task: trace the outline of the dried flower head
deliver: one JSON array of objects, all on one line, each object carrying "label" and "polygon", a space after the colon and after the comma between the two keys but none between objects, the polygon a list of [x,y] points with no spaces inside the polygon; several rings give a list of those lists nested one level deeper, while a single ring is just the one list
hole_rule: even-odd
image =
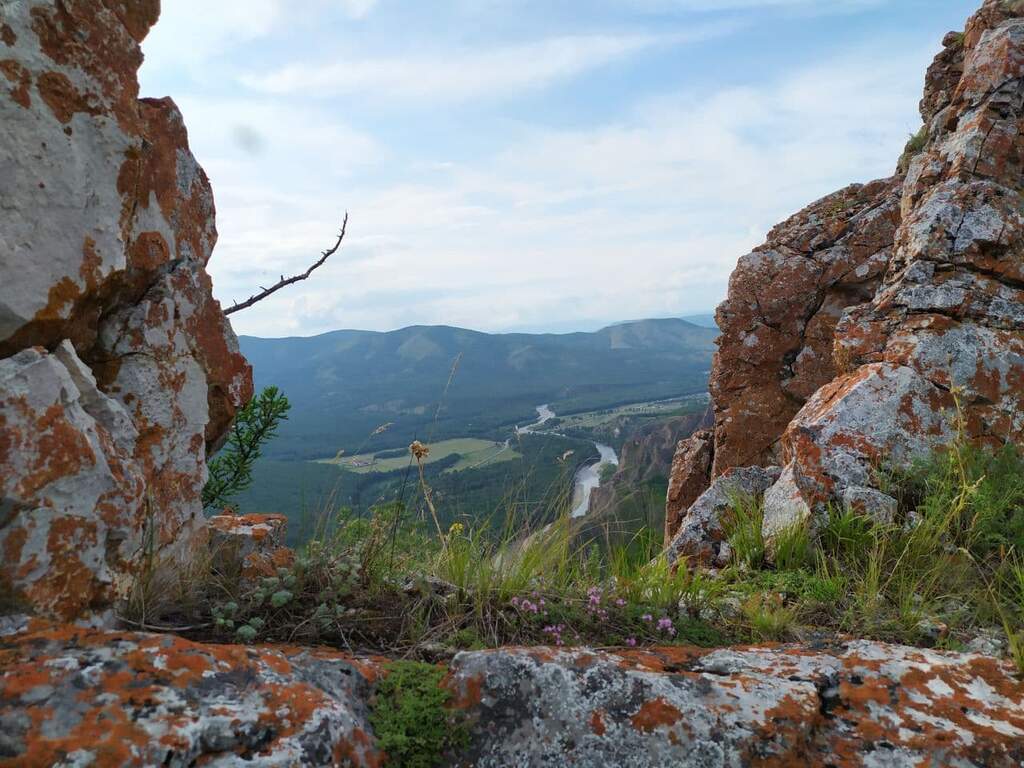
[{"label": "dried flower head", "polygon": [[409,447],[411,454],[415,457],[417,461],[421,461],[429,455],[430,448],[417,440],[412,443]]}]

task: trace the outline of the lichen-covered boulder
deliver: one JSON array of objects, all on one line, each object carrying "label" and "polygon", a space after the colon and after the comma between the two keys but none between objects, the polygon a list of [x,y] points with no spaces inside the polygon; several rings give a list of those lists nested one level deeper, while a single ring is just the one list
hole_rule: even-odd
[{"label": "lichen-covered boulder", "polygon": [[358,662],[344,654],[306,649],[197,644],[169,635],[103,632],[64,626],[46,626],[0,639],[0,766],[39,768],[56,765],[129,766],[323,766],[342,765],[377,767],[383,763],[367,724],[369,685],[376,672],[372,662]]},{"label": "lichen-covered boulder", "polygon": [[469,716],[471,740],[466,754],[452,764],[485,767],[574,765],[580,767],[671,768],[750,765],[917,768],[921,765],[1008,768],[1024,762],[1024,688],[1010,664],[979,656],[934,652],[862,641],[820,649],[791,646],[717,650],[661,649],[608,653],[583,650],[514,649],[459,654],[453,661],[448,686],[455,694],[455,704]]},{"label": "lichen-covered boulder", "polygon": [[216,239],[213,196],[208,180],[190,153],[182,117],[171,100],[138,100],[137,70],[142,60],[140,43],[159,14],[157,0],[16,0],[0,3],[0,173],[4,198],[0,210],[0,384],[0,544],[0,581],[45,614],[100,621],[126,590],[147,541],[156,560],[186,555],[202,524],[200,495],[206,476],[206,452],[220,442],[238,409],[251,395],[251,373],[212,291],[205,268]]},{"label": "lichen-covered boulder", "polygon": [[748,467],[729,470],[723,475],[715,479],[707,490],[689,507],[674,536],[667,546],[665,552],[670,563],[675,564],[685,558],[692,565],[722,567],[728,564],[732,553],[727,540],[727,522],[737,503],[757,503],[767,490],[779,479],[780,471],[778,467]]},{"label": "lichen-covered boulder", "polygon": [[[936,66],[951,76],[928,75],[946,84],[926,100],[932,117],[926,148],[910,161],[902,196],[902,222],[896,234],[892,263],[880,290],[871,303],[849,308],[836,328],[836,353],[849,369],[817,392],[791,421],[782,440],[783,460],[804,504],[814,508],[841,498],[848,487],[872,487],[876,470],[886,465],[904,466],[948,443],[958,428],[974,441],[994,446],[1024,442],[1024,200],[1020,183],[1024,145],[1024,6],[988,1],[968,23],[964,38],[948,41],[963,48],[962,55],[941,54]],[[948,86],[956,73],[961,74],[955,89]]]}]

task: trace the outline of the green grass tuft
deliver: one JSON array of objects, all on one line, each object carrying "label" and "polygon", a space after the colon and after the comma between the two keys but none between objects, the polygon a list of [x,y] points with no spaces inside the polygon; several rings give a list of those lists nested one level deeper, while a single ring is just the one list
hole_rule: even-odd
[{"label": "green grass tuft", "polygon": [[737,494],[730,499],[730,514],[724,522],[726,536],[736,562],[750,569],[758,569],[764,564],[765,546],[762,533],[763,519],[762,500],[745,494]]}]

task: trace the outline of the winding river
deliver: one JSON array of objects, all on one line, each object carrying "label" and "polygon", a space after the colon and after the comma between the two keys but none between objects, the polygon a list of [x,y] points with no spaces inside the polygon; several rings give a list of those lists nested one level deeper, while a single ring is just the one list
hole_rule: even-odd
[{"label": "winding river", "polygon": [[[591,496],[594,490],[601,486],[601,469],[606,465],[618,466],[619,459],[614,449],[602,443],[594,442],[600,456],[597,462],[585,465],[578,470],[574,479],[573,508],[571,514],[573,518],[579,518],[585,516],[588,512]],[[517,427],[517,433],[526,434],[540,432],[543,425],[555,417],[555,413],[547,403],[536,407],[539,419],[525,427]]]}]

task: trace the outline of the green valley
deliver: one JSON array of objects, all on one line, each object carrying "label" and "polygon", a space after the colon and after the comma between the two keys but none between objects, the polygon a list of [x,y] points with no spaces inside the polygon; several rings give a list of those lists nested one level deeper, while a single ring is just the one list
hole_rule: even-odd
[{"label": "green valley", "polygon": [[[617,450],[639,426],[706,409],[707,377],[717,331],[676,318],[625,323],[590,333],[554,334],[488,334],[448,327],[415,327],[387,333],[339,331],[310,338],[272,339],[241,337],[241,348],[253,365],[257,387],[277,386],[288,396],[293,409],[255,467],[253,485],[235,499],[241,510],[257,512],[283,512],[291,517],[290,539],[301,542],[341,507],[363,515],[375,506],[399,502],[424,515],[419,471],[408,450],[414,440],[430,449],[423,459],[424,477],[444,521],[492,519],[499,526],[512,518],[548,519],[570,503],[577,470],[598,460],[597,441]],[[549,404],[556,415],[534,433],[519,430],[537,420],[539,404]]]}]

